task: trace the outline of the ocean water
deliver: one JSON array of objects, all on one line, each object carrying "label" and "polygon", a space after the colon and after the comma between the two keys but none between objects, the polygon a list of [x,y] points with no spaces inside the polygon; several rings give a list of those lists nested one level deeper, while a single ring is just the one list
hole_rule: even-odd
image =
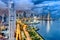
[{"label": "ocean water", "polygon": [[40,35],[42,35],[42,37],[46,40],[60,40],[60,21],[42,21],[38,24],[35,25],[40,29],[37,31]]}]

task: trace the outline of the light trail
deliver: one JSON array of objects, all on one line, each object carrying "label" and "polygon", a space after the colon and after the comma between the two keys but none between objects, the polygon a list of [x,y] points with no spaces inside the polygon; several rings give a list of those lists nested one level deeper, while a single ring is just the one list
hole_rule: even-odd
[{"label": "light trail", "polygon": [[[16,31],[16,40],[18,40],[19,37],[19,40],[22,40],[21,29],[21,27],[22,27],[24,33],[26,37],[26,40],[32,40],[27,30],[26,31],[27,25],[25,25],[25,24],[20,21],[22,20],[17,20]],[[21,25],[23,26],[19,26]]]},{"label": "light trail", "polygon": [[27,38],[26,40],[32,40],[27,30],[26,29],[27,25],[24,25],[23,30]]}]

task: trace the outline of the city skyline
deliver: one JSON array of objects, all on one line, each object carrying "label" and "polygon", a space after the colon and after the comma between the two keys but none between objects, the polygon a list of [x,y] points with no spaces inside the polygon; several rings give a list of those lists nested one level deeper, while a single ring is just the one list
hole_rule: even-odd
[{"label": "city skyline", "polygon": [[[13,0],[14,2],[14,6],[15,4],[14,9],[17,10],[32,10],[32,11],[37,13],[38,14],[47,14],[49,11],[50,13],[52,16],[53,17],[57,17],[55,16],[60,17],[60,10],[59,12],[60,8],[59,9],[60,5],[60,1],[39,1],[39,3],[35,4],[34,3],[32,0],[16,0],[18,1],[14,0]],[[0,9],[7,9],[9,7],[7,5],[9,0],[5,1],[6,0],[0,0],[0,6],[1,4]],[[37,1],[36,0],[36,2],[37,2]],[[25,4],[25,2],[26,2],[26,3]],[[43,10],[43,11],[42,12],[42,10]]]}]

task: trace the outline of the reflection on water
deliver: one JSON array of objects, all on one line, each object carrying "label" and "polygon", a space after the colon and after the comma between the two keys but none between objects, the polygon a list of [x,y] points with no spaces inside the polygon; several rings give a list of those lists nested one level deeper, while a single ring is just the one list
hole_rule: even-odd
[{"label": "reflection on water", "polygon": [[47,21],[47,32],[49,32],[50,28],[50,21]]},{"label": "reflection on water", "polygon": [[43,22],[38,23],[40,24],[36,24],[37,26],[40,30],[38,31],[37,32],[42,35],[45,39],[46,40],[60,40],[60,21],[45,21]]},{"label": "reflection on water", "polygon": [[47,27],[46,31],[47,29],[47,33],[48,33],[50,29],[50,25],[52,24],[52,21],[47,21],[46,27]]}]

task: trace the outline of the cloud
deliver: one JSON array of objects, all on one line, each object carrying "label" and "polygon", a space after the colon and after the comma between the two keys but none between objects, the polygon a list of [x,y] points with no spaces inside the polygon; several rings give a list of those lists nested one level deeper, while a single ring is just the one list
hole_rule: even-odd
[{"label": "cloud", "polygon": [[15,4],[14,2],[15,6],[15,9],[22,10],[30,10],[33,6],[33,2],[32,4],[31,0],[16,0],[18,1],[15,0]]},{"label": "cloud", "polygon": [[41,3],[36,5],[36,6],[40,7],[47,6],[51,6],[60,5],[60,1],[45,1]]},{"label": "cloud", "polygon": [[[33,6],[34,4],[30,1],[32,0],[12,0],[14,1],[14,5],[16,6],[14,6],[16,10],[30,10]],[[5,1],[4,2],[0,1],[0,8],[6,8],[6,4],[4,3]],[[7,0],[7,2],[8,2],[8,1]]]},{"label": "cloud", "polygon": [[7,8],[6,4],[1,1],[0,2],[0,8],[3,9]]},{"label": "cloud", "polygon": [[[50,12],[51,15],[53,15],[53,17],[56,17],[57,16],[57,17],[60,17],[60,1],[45,1],[43,2],[34,6],[40,9],[40,8],[43,8],[43,10],[44,12],[43,13],[46,14],[47,13]],[[38,11],[37,11],[38,9],[35,8],[38,13]],[[42,9],[39,11],[40,14],[40,11],[42,11]],[[39,8],[39,7],[41,7]]]}]

